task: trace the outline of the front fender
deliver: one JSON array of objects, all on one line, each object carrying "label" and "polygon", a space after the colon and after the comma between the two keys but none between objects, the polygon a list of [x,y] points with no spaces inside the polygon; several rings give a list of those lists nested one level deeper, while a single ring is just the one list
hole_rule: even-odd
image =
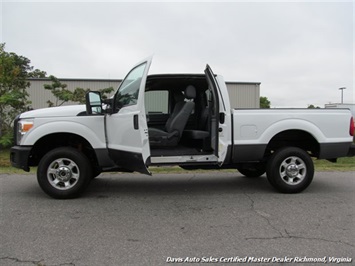
[{"label": "front fender", "polygon": [[40,139],[46,136],[51,134],[66,133],[75,134],[81,136],[87,140],[91,145],[94,149],[105,148],[106,146],[105,141],[104,124],[104,120],[103,116],[91,116],[87,117],[73,118],[74,121],[49,121],[45,119],[36,119],[34,126],[23,138],[20,145],[32,146]]}]

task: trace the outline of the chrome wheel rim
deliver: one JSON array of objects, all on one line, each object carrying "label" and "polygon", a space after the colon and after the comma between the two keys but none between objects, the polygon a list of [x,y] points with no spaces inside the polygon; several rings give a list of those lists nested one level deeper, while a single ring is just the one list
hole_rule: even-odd
[{"label": "chrome wheel rim", "polygon": [[78,181],[80,176],[80,172],[79,168],[76,163],[72,160],[67,158],[59,158],[52,162],[49,166],[47,172],[47,177],[50,184],[55,188],[61,190],[67,190],[75,186]]},{"label": "chrome wheel rim", "polygon": [[286,158],[281,164],[279,171],[280,176],[281,178],[286,184],[291,185],[297,185],[302,182],[305,178],[307,171],[306,165],[302,159],[298,157],[294,156],[289,156],[291,157]]}]

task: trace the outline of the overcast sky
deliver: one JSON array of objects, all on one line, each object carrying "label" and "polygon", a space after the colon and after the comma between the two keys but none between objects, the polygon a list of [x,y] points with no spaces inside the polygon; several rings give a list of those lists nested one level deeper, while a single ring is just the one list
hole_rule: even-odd
[{"label": "overcast sky", "polygon": [[123,78],[128,70],[136,63],[147,56],[154,55],[150,73],[203,73],[206,63],[210,65],[215,73],[222,75],[228,81],[261,82],[261,95],[269,98],[273,107],[307,107],[310,103],[323,107],[327,103],[341,102],[340,87],[347,87],[344,91],[344,102],[354,103],[354,2],[321,2],[317,1],[287,2],[283,1],[269,2],[264,1],[252,2],[233,1],[221,3],[215,2],[128,2],[66,2],[58,3],[46,1],[39,2],[21,1],[1,1],[2,29],[0,33],[1,41],[6,43],[6,51],[17,53],[30,59],[33,66],[59,78],[107,78],[116,79]]}]

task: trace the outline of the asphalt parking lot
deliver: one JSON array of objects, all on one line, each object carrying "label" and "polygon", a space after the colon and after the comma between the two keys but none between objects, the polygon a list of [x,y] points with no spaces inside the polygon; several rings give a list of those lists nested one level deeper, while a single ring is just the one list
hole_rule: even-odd
[{"label": "asphalt parking lot", "polygon": [[238,173],[213,172],[205,173],[192,173],[186,174],[162,174],[151,176],[128,174],[105,174],[93,180],[85,194],[81,198],[72,200],[54,200],[45,195],[40,189],[34,175],[0,175],[1,233],[0,265],[165,265],[173,262],[215,265],[236,265],[245,262],[255,262],[259,265],[287,264],[310,265],[317,259],[325,259],[328,265],[331,258],[355,260],[355,172],[317,172],[311,186],[303,193],[292,195],[276,193],[264,177],[253,179],[244,178]]}]

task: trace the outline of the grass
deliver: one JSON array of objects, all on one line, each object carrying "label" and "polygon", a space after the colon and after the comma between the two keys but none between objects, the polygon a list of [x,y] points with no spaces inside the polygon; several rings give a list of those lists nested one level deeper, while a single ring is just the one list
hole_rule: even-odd
[{"label": "grass", "polygon": [[316,171],[355,171],[355,157],[344,157],[338,159],[337,163],[332,163],[326,160],[315,160],[314,163]]},{"label": "grass", "polygon": [[[339,158],[337,163],[332,163],[328,161],[324,160],[314,160],[315,170],[318,171],[355,171],[355,157],[345,157],[343,158]],[[10,160],[10,150],[0,150],[0,174],[26,174],[23,170],[11,167]],[[166,173],[187,173],[190,171],[179,168],[181,167],[173,166],[175,167],[151,167],[150,169],[153,174]],[[31,167],[30,175],[36,173],[36,167]],[[211,170],[199,170],[199,172],[205,172]],[[235,171],[232,169],[230,170],[221,170],[224,171]]]},{"label": "grass", "polygon": [[0,150],[0,167],[8,167],[10,166],[10,162],[9,160],[10,156],[9,154],[10,154],[9,150]]},{"label": "grass", "polygon": [[[0,174],[24,174],[28,173],[24,171],[23,170],[12,167],[10,161],[10,150],[4,149],[6,150],[0,149]],[[30,173],[32,174],[36,172],[36,168],[32,167]]]}]

